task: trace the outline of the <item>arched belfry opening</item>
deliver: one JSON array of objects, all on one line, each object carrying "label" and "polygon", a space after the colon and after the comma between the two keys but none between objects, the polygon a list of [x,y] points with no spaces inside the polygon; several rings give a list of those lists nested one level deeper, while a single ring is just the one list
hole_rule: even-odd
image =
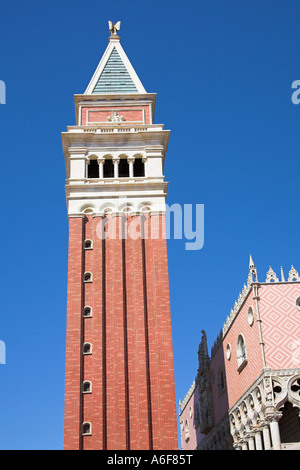
[{"label": "arched belfry opening", "polygon": [[106,158],[104,164],[103,170],[103,174],[104,178],[113,178],[114,176],[114,167],[113,162],[111,158]]},{"label": "arched belfry opening", "polygon": [[99,178],[99,166],[97,160],[98,159],[92,159],[89,161],[88,168],[88,178]]},{"label": "arched belfry opening", "polygon": [[120,159],[119,168],[119,177],[129,177],[129,164],[127,160],[127,158],[122,158]]},{"label": "arched belfry opening", "polygon": [[134,163],[134,176],[137,177],[144,177],[145,175],[145,166],[143,161],[141,157],[136,157]]}]

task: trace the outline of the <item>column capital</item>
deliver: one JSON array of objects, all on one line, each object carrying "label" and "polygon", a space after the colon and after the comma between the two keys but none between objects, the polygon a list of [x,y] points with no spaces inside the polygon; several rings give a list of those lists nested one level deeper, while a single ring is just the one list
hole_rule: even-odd
[{"label": "column capital", "polygon": [[276,410],[272,411],[268,411],[265,413],[265,417],[266,421],[270,423],[273,422],[279,422],[282,416],[282,412],[280,412]]},{"label": "column capital", "polygon": [[242,449],[243,450],[248,450],[248,443],[247,439],[242,439],[240,442]]},{"label": "column capital", "polygon": [[239,443],[234,443],[233,446],[235,450],[241,450],[241,444]]},{"label": "column capital", "polygon": [[252,431],[254,434],[261,433],[263,429],[263,424],[264,426],[263,422],[260,422],[258,425],[254,425],[252,429]]}]

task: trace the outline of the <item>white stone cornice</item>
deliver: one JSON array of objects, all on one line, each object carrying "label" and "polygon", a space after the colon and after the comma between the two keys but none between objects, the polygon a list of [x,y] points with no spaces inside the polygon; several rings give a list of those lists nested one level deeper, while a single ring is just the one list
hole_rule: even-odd
[{"label": "white stone cornice", "polygon": [[167,150],[170,132],[166,130],[161,130],[153,132],[138,132],[125,134],[117,132],[117,133],[106,134],[88,133],[72,133],[68,132],[62,133],[63,151],[64,155],[77,154],[89,152],[99,152],[110,149],[115,149],[119,148],[126,153],[126,149],[135,149],[135,154],[142,150],[150,157],[150,152],[146,149],[154,144],[156,147],[156,155],[152,153],[152,157],[156,156],[164,158],[165,154]]},{"label": "white stone cornice", "polygon": [[70,156],[71,159],[73,155],[85,155],[87,154],[87,150],[86,147],[69,147],[67,150],[67,154],[71,155]]},{"label": "white stone cornice", "polygon": [[[76,109],[80,105],[92,105],[94,102],[98,107],[99,103],[103,103],[103,105],[107,106],[107,102],[111,102],[115,103],[116,98],[116,94],[107,94],[103,95],[93,94],[74,94],[74,100]],[[117,94],[118,104],[124,105],[133,104],[138,102],[138,104],[149,104],[149,102],[156,103],[157,93],[144,93],[139,94],[134,93],[134,94]]]},{"label": "white stone cornice", "polygon": [[87,215],[81,212],[78,213],[68,214],[68,218],[85,218],[86,216]]}]

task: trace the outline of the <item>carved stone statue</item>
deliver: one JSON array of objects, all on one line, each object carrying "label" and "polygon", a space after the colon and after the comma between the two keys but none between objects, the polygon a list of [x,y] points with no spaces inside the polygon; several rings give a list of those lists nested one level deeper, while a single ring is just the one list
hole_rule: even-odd
[{"label": "carved stone statue", "polygon": [[198,370],[196,381],[198,386],[199,392],[199,397],[200,413],[201,417],[200,422],[200,432],[203,434],[208,434],[214,426],[213,418],[212,399],[212,395],[210,379],[210,359],[208,353],[206,332],[202,329],[202,336],[201,341],[199,345],[198,356],[199,365]]},{"label": "carved stone statue", "polygon": [[112,122],[120,122],[125,121],[125,119],[123,115],[119,116],[117,112],[113,112],[113,115],[108,117],[107,116],[107,121]]}]

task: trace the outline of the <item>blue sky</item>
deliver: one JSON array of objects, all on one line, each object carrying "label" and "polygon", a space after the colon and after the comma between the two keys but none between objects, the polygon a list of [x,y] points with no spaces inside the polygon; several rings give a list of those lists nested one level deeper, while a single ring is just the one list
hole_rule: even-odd
[{"label": "blue sky", "polygon": [[258,269],[259,280],[264,280],[270,264],[279,275],[281,264],[287,276],[291,263],[300,271],[299,246],[299,198],[300,107],[291,103],[292,81],[300,79],[299,26],[300,3],[295,0],[221,0],[153,1],[147,4],[134,0],[113,2],[65,0],[51,2],[2,0],[0,19],[0,79],[6,83],[7,105],[0,105],[2,231],[1,269],[2,310],[0,318],[0,339],[6,343],[7,363],[0,366],[0,449],[61,449],[63,439],[64,375],[68,227],[64,189],[65,172],[60,133],[75,122],[73,95],[84,91],[107,45],[109,20],[122,22],[120,34],[123,47],[147,91],[157,93],[155,123],[163,123],[171,133],[165,168],[166,179],[169,183],[168,204],[205,204],[205,242],[202,251],[185,251],[185,240],[169,240],[168,246],[176,391],[176,401],[183,398],[191,385],[197,370],[197,351],[202,329],[206,330],[211,347],[247,278],[250,252]]}]

